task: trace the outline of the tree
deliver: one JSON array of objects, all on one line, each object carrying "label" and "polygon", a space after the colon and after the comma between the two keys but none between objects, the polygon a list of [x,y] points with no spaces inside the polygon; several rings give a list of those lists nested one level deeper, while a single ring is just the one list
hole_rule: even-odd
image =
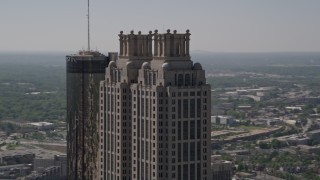
[{"label": "tree", "polygon": [[271,145],[270,143],[271,148],[275,149],[279,149],[281,146],[281,142],[279,140],[275,139],[274,138],[271,142]]},{"label": "tree", "polygon": [[270,149],[270,145],[268,143],[264,142],[260,141],[262,142],[259,142],[259,147],[262,149]]},{"label": "tree", "polygon": [[241,163],[239,163],[238,167],[238,171],[243,171],[244,169],[244,165]]}]

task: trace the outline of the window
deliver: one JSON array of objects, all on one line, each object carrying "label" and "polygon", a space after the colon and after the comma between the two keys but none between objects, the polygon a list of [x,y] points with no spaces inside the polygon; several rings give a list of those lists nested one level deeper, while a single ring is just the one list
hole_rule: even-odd
[{"label": "window", "polygon": [[156,85],[156,73],[153,73],[153,85]]},{"label": "window", "polygon": [[152,83],[152,73],[150,73],[149,72],[148,77],[149,75],[148,82],[147,84],[151,85]]},{"label": "window", "polygon": [[181,143],[178,143],[178,162],[181,162]]},{"label": "window", "polygon": [[201,143],[199,142],[197,142],[197,160],[200,160],[201,156]]},{"label": "window", "polygon": [[178,140],[181,140],[181,121],[179,121],[178,124]]},{"label": "window", "polygon": [[195,161],[195,142],[191,142],[190,145],[190,161]]},{"label": "window", "polygon": [[203,110],[207,110],[207,106],[205,105],[203,105]]},{"label": "window", "polygon": [[190,74],[186,74],[185,77],[185,86],[190,86],[191,85],[191,81]]},{"label": "window", "polygon": [[178,117],[180,120],[181,116],[181,107],[182,109],[181,104],[181,100],[178,100]]},{"label": "window", "polygon": [[[172,173],[172,178],[175,178],[175,173]],[[173,157],[173,159],[174,159],[174,158]]]},{"label": "window", "polygon": [[196,129],[195,125],[195,122],[196,121],[192,120],[190,122],[190,139],[195,139],[195,127]]},{"label": "window", "polygon": [[196,179],[196,177],[195,174],[196,176],[195,171],[195,164],[190,164],[190,179]]},{"label": "window", "polygon": [[188,99],[184,99],[183,102],[183,111],[184,109],[183,114],[183,118],[188,118]]},{"label": "window", "polygon": [[146,103],[146,117],[150,116],[149,115],[149,102],[147,98]]},{"label": "window", "polygon": [[183,179],[188,179],[189,173],[188,168],[188,164],[184,164],[183,167]]},{"label": "window", "polygon": [[200,139],[201,137],[201,121],[199,120],[197,120],[197,139]]},{"label": "window", "polygon": [[183,121],[183,138],[184,140],[188,140],[188,121]]},{"label": "window", "polygon": [[201,100],[199,97],[197,100],[197,117],[201,117]]},{"label": "window", "polygon": [[188,152],[189,148],[188,147],[188,143],[186,142],[184,143],[183,144],[183,161],[186,162],[188,161],[188,157],[189,153]]},{"label": "window", "polygon": [[183,84],[183,76],[184,75],[180,74],[178,76],[178,86],[182,86]]},{"label": "window", "polygon": [[191,99],[190,102],[190,118],[194,118],[195,116],[195,99]]},{"label": "window", "polygon": [[122,81],[121,80],[121,73],[118,69],[118,82]]},{"label": "window", "polygon": [[144,120],[141,120],[141,130],[140,128],[141,132],[141,137],[144,137]]}]

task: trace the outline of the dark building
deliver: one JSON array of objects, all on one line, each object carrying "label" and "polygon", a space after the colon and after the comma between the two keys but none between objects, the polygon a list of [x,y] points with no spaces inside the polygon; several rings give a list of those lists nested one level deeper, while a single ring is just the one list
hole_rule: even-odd
[{"label": "dark building", "polygon": [[116,60],[113,58],[117,58],[117,53],[109,53],[109,57],[95,51],[81,51],[77,54],[66,56],[67,72],[67,119],[68,129],[67,142],[68,179],[96,179],[97,168],[98,138],[99,88],[100,81],[104,79],[105,70],[110,60]]},{"label": "dark building", "polygon": [[67,156],[65,155],[54,155],[53,157],[49,157],[43,158],[44,157],[39,157],[34,160],[33,169],[34,173],[27,177],[30,178],[37,178],[42,179],[39,177],[50,179],[49,177],[52,176],[51,178],[55,179],[59,178],[59,180],[66,180],[67,178]]}]

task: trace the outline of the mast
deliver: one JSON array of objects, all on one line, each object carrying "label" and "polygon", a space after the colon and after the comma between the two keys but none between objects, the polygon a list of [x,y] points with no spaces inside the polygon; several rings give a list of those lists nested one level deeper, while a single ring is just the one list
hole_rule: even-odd
[{"label": "mast", "polygon": [[88,4],[87,15],[87,19],[88,23],[87,21],[88,29],[88,49],[86,50],[90,51],[90,2],[89,1],[91,0],[88,0]]}]

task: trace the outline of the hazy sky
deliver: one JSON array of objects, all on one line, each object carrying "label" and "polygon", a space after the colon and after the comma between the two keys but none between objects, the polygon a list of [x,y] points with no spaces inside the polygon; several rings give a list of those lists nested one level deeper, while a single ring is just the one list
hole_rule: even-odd
[{"label": "hazy sky", "polygon": [[[91,31],[92,41],[91,46],[103,52],[112,51],[118,51],[118,34],[122,29],[126,34],[133,30],[137,33],[140,29],[143,33],[157,29],[161,32],[171,29],[180,32],[190,29],[191,34],[191,50],[202,50],[214,52],[252,52],[297,51],[320,51],[320,0],[157,0],[119,0],[115,1],[105,0],[91,0]],[[86,47],[87,42],[86,31],[86,8],[87,0],[0,0],[0,51],[76,51]]]}]

